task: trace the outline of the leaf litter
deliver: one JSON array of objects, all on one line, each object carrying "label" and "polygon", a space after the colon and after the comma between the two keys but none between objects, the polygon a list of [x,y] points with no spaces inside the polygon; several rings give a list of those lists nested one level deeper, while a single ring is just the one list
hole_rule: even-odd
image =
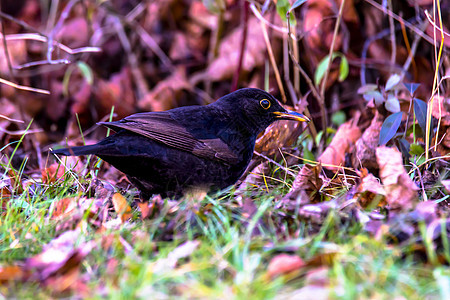
[{"label": "leaf litter", "polygon": [[[429,99],[434,71],[425,53],[417,51],[410,74],[420,85],[409,100],[400,92],[404,78],[383,65],[394,58],[400,66],[411,51],[397,43],[397,57],[392,58],[385,39],[368,39],[366,57],[358,57],[363,46],[359,35],[374,36],[384,29],[380,13],[373,5],[360,12],[371,16],[364,25],[357,13],[358,7],[353,1],[346,1],[343,18],[345,28],[333,37],[337,2],[325,0],[309,1],[291,11],[297,18],[296,37],[301,39],[302,55],[299,60],[312,77],[335,39],[335,47],[350,63],[348,78],[340,83],[339,60],[333,61],[326,87],[327,97],[339,90],[339,95],[352,95],[338,102],[349,120],[331,131],[332,139],[318,152],[321,141],[299,124],[278,122],[258,138],[254,163],[235,193],[202,196],[198,203],[155,197],[146,203],[139,202],[134,191],[120,173],[95,159],[59,163],[45,157],[39,151],[44,145],[57,144],[67,135],[69,145],[81,145],[106,134],[100,130],[84,135],[97,121],[123,117],[139,110],[165,110],[183,105],[204,104],[228,92],[230,79],[238,74],[241,86],[266,86],[274,94],[280,92],[268,66],[267,50],[258,16],[249,15],[245,51],[240,53],[243,31],[239,3],[225,0],[226,12],[211,11],[201,2],[159,1],[132,6],[130,1],[120,1],[109,7],[88,3],[76,7],[71,14],[61,14],[61,30],[53,33],[58,42],[74,48],[88,45],[91,41],[102,47],[103,54],[83,54],[80,58],[94,78],[90,83],[79,69],[72,70],[67,85],[63,83],[68,71],[59,65],[43,65],[31,78],[25,73],[22,84],[39,85],[53,94],[48,98],[2,85],[0,121],[0,164],[1,226],[8,225],[2,234],[5,244],[4,253],[33,249],[20,259],[10,259],[0,265],[0,286],[5,287],[15,283],[37,283],[55,296],[90,296],[89,282],[102,267],[85,267],[101,248],[107,277],[112,276],[111,286],[119,290],[122,278],[114,273],[123,268],[132,269],[149,254],[154,260],[147,264],[146,272],[167,276],[209,267],[189,262],[209,244],[216,245],[208,254],[211,264],[220,266],[222,278],[268,284],[280,279],[285,283],[302,282],[279,293],[292,297],[326,298],[344,293],[345,283],[330,280],[329,272],[345,275],[338,264],[355,253],[344,252],[347,246],[332,242],[333,228],[340,232],[359,225],[371,240],[350,245],[362,253],[361,245],[382,242],[393,249],[410,249],[416,262],[448,265],[450,237],[449,205],[450,99],[447,92]],[[16,40],[7,43],[13,67],[33,60],[47,51],[46,45]],[[287,54],[286,33],[275,30],[286,25],[271,5],[273,16],[266,14],[262,16],[270,25],[269,33],[276,57],[280,58]],[[23,18],[33,26],[45,28],[38,5],[26,0],[22,8]],[[279,58],[290,93],[300,95],[304,89],[301,82],[293,82],[297,70],[284,66]],[[432,148],[428,161],[424,157],[427,108],[431,110]],[[357,67],[368,61],[378,73],[367,72],[378,81],[365,85]],[[307,106],[314,119],[320,115],[317,103],[305,96],[297,109],[302,113]],[[113,29],[110,11],[122,14],[125,38]],[[256,248],[263,244],[269,252],[239,259],[239,251],[249,251],[247,242]],[[223,248],[217,247],[217,240],[204,242],[203,236],[218,234],[231,242]],[[13,211],[34,225],[22,228],[9,220]],[[50,203],[42,214],[35,206],[34,198],[44,194]],[[42,249],[33,245],[46,226],[52,226],[50,237],[38,242]],[[216,56],[210,54],[211,39],[216,32],[219,40]],[[242,242],[233,238],[236,223],[248,239]],[[318,154],[317,163],[298,159],[307,152]],[[19,140],[31,119],[33,136]],[[6,26],[7,34],[19,33],[20,27],[13,22]],[[10,71],[6,57],[2,56],[0,67],[3,75]],[[258,265],[263,277],[251,276],[252,262]],[[152,234],[134,226],[140,222],[151,228]],[[184,234],[193,227],[202,229],[188,237]],[[276,244],[265,236],[267,231],[276,235]],[[402,9],[414,13],[410,4],[403,4]],[[400,150],[400,142],[410,155],[406,157]],[[176,247],[163,248],[170,241],[176,241]],[[152,282],[146,287],[158,288],[158,283]],[[185,283],[178,293],[188,290]],[[430,26],[424,33],[432,36]],[[421,8],[432,2],[422,1]],[[150,290],[141,289],[141,296]],[[58,188],[67,185],[63,193]],[[88,21],[85,12],[91,13]]]}]

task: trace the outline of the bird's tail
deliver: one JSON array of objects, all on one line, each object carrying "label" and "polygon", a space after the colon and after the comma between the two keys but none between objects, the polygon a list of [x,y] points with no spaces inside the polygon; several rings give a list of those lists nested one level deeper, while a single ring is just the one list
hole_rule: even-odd
[{"label": "bird's tail", "polygon": [[102,148],[102,145],[95,144],[93,145],[81,146],[65,148],[61,149],[52,150],[51,153],[53,154],[67,156],[76,156],[93,154],[97,154],[99,150],[103,149]]}]

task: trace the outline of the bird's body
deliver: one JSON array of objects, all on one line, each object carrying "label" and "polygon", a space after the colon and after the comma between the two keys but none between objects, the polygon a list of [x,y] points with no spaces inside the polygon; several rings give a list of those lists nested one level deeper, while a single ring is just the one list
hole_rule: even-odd
[{"label": "bird's body", "polygon": [[181,107],[163,112],[138,113],[115,122],[100,123],[116,131],[116,133],[93,145],[54,150],[53,153],[64,155],[82,155],[93,154],[103,159],[127,175],[131,182],[147,197],[153,194],[160,194],[164,196],[176,196],[193,187],[222,189],[235,183],[244,172],[252,157],[256,139],[258,134],[277,119],[295,119],[301,121],[308,120],[304,116],[284,109],[273,96],[259,89],[242,89],[223,97],[210,105]]}]

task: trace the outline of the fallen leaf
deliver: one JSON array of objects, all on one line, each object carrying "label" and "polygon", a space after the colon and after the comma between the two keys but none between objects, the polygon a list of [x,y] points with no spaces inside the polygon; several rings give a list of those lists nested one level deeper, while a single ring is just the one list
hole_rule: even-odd
[{"label": "fallen leaf", "polygon": [[[96,84],[92,86],[92,88],[98,115],[102,117],[111,114],[111,109],[114,105],[114,111],[118,116],[118,118],[122,118],[135,112],[135,94],[130,92],[132,89],[131,72],[128,67],[123,67],[119,73],[113,74],[109,80],[97,79]],[[86,114],[91,114],[92,107],[91,104],[85,109],[89,110],[82,113]]]},{"label": "fallen leaf", "polygon": [[374,201],[376,201],[378,205],[385,205],[386,193],[380,182],[381,181],[372,174],[367,171],[364,167],[361,171],[361,183],[357,186],[356,191],[356,196],[358,197],[358,201],[364,208],[368,206],[373,205]]},{"label": "fallen leaf", "polygon": [[[294,199],[301,195],[301,191],[305,191],[309,198],[312,203],[321,201],[321,197],[319,192],[322,186],[324,181],[321,174],[322,168],[320,164],[314,166],[305,164],[300,171],[296,177],[292,186],[291,191],[284,198]],[[301,204],[306,204],[304,200]]]},{"label": "fallen leaf", "polygon": [[267,275],[272,279],[281,275],[285,275],[294,271],[296,271],[303,267],[305,264],[301,258],[296,255],[280,254],[271,259],[268,266],[267,271]]},{"label": "fallen leaf", "polygon": [[112,198],[113,205],[116,212],[120,217],[120,219],[122,223],[131,218],[132,216],[132,210],[127,201],[120,193],[115,193]]},{"label": "fallen leaf", "polygon": [[0,284],[8,283],[9,282],[14,281],[24,280],[27,274],[26,269],[25,271],[23,267],[16,265],[9,265],[5,266],[0,266]]},{"label": "fallen leaf", "polygon": [[444,117],[446,117],[450,115],[450,98],[448,98],[441,96],[434,96],[433,101],[432,110],[431,112],[433,117],[437,119]]},{"label": "fallen leaf", "polygon": [[72,19],[67,20],[57,34],[56,37],[58,41],[72,48],[76,48],[84,46],[89,43],[90,34],[88,22],[85,16],[76,17]]},{"label": "fallen leaf", "polygon": [[95,246],[95,241],[85,242],[81,241],[77,246],[79,239],[83,240],[80,229],[65,232],[45,246],[43,252],[33,257],[26,260],[26,270],[30,272],[30,276],[26,279],[29,281],[37,281],[43,284],[55,292],[63,292],[78,286],[79,276],[79,268],[83,260]]},{"label": "fallen leaf", "polygon": [[417,191],[418,189],[414,182],[411,180],[403,166],[402,154],[395,148],[390,148],[383,146],[376,149],[376,155],[378,164],[380,168],[380,176],[386,192],[386,200],[392,210],[408,210],[414,207],[418,201]]},{"label": "fallen leaf", "polygon": [[318,159],[318,161],[322,163],[323,166],[329,169],[336,171],[340,169],[340,167],[344,166],[345,160],[345,155],[350,152],[350,150],[358,139],[361,137],[361,132],[354,120],[350,120],[340,126],[330,145],[329,145]]},{"label": "fallen leaf", "polygon": [[285,147],[290,146],[297,141],[298,138],[303,131],[304,123],[298,122],[294,122],[285,120],[281,120],[272,124],[265,130],[263,135],[257,139],[255,146],[255,151],[263,154],[267,156],[272,156],[279,153],[279,149]]},{"label": "fallen leaf", "polygon": [[42,170],[41,171],[41,172],[43,183],[50,184],[48,183],[53,183],[62,178],[65,173],[65,169],[63,165],[57,163],[53,163],[53,164],[46,168]]},{"label": "fallen leaf", "polygon": [[[238,67],[243,30],[242,25],[232,32],[221,41],[219,50],[218,57],[212,61],[205,72],[193,78],[191,82],[194,86],[198,82],[205,79],[212,81],[217,81],[231,78]],[[266,49],[262,31],[258,19],[254,18],[250,18],[248,22],[248,28],[245,52],[242,63],[242,72],[251,72],[255,67],[263,65],[266,53]]]},{"label": "fallen leaf", "polygon": [[450,179],[446,179],[448,180],[442,180],[441,182],[444,187],[444,188],[450,195]]},{"label": "fallen leaf", "polygon": [[373,171],[379,168],[376,159],[375,151],[378,145],[380,131],[383,121],[383,117],[377,111],[370,125],[363,133],[360,139],[357,140],[355,146],[356,150],[352,161],[354,168],[358,169],[361,167],[367,168],[369,171]]},{"label": "fallen leaf", "polygon": [[177,107],[178,101],[181,97],[183,91],[192,89],[189,83],[186,79],[185,72],[179,68],[172,73],[172,75],[159,82],[144,98],[140,100],[138,104],[141,109],[145,111],[163,111]]},{"label": "fallen leaf", "polygon": [[54,219],[68,216],[77,206],[77,200],[79,199],[73,198],[64,198],[52,203],[54,207],[53,214],[52,212],[51,218]]},{"label": "fallen leaf", "polygon": [[[13,68],[17,66],[26,62],[27,54],[27,45],[25,39],[21,39],[19,40],[7,41],[7,48],[10,60]],[[3,42],[0,42],[0,53],[3,53],[0,56],[0,72],[3,74],[8,74],[9,72],[8,61],[4,51]]]},{"label": "fallen leaf", "polygon": [[138,206],[140,211],[141,211],[141,218],[142,220],[148,218],[151,214],[153,206],[153,204],[151,208],[150,205],[152,205],[148,202],[147,201],[143,202],[138,202]]}]

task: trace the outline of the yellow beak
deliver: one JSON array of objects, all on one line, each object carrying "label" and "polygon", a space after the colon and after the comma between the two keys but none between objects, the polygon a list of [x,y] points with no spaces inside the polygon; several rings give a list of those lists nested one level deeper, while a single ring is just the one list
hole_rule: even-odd
[{"label": "yellow beak", "polygon": [[289,110],[285,112],[279,112],[277,111],[272,113],[275,114],[277,119],[288,120],[293,120],[301,122],[308,122],[311,120],[304,115],[293,111],[289,111]]}]

